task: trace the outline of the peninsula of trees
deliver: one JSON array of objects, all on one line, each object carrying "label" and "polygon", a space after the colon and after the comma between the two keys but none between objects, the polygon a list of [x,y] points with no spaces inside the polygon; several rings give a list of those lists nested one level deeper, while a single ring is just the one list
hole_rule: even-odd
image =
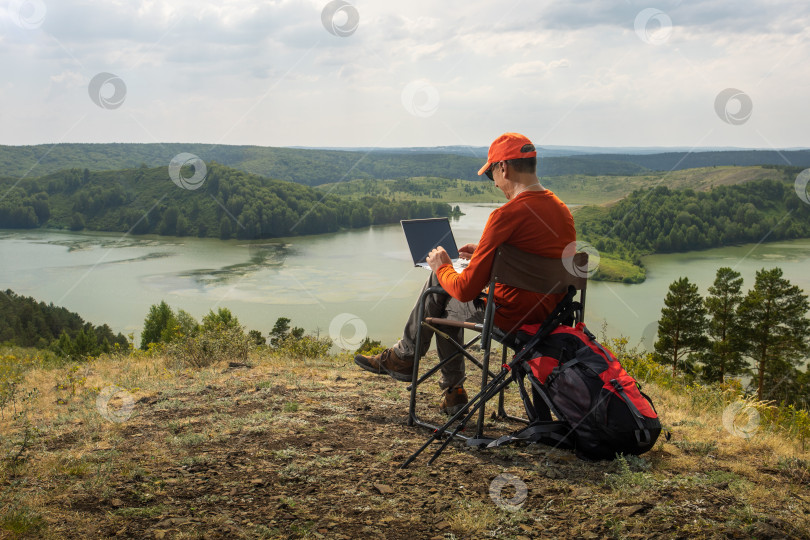
[{"label": "peninsula of trees", "polygon": [[[764,179],[742,184],[716,187],[708,191],[676,190],[663,186],[633,191],[629,196],[608,207],[586,207],[576,213],[578,238],[591,244],[601,253],[603,260],[613,258],[629,262],[641,268],[640,256],[652,253],[683,252],[738,244],[804,238],[810,237],[810,207],[796,195],[793,181]],[[643,271],[638,279],[624,279],[628,282],[643,281]],[[800,170],[795,168],[791,173],[799,174]]]}]

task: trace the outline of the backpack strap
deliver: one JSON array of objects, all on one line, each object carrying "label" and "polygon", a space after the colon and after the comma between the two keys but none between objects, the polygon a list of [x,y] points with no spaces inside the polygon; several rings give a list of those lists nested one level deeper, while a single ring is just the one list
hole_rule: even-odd
[{"label": "backpack strap", "polygon": [[481,448],[486,447],[495,440],[491,438],[483,437],[481,438],[470,438],[465,441],[466,446]]},{"label": "backpack strap", "polygon": [[598,347],[599,349],[603,354],[605,358],[605,362],[608,363],[611,361],[612,356],[602,345],[602,344],[592,339],[592,343]]},{"label": "backpack strap", "polygon": [[566,438],[570,431],[566,423],[559,421],[553,421],[549,422],[538,422],[528,426],[514,433],[503,436],[496,440],[491,441],[486,447],[490,448],[496,447],[516,441],[522,442],[535,443],[544,438],[550,438],[559,443],[565,442]]},{"label": "backpack strap", "polygon": [[558,410],[548,394],[546,388],[533,374],[529,373],[528,378],[531,385],[541,397],[552,414],[559,419],[563,419],[564,418]]},{"label": "backpack strap", "polygon": [[513,369],[513,377],[518,387],[520,396],[522,401],[530,423],[534,423],[537,419],[537,415],[533,404],[527,392],[524,384],[526,375],[524,366],[521,366],[516,369]]},{"label": "backpack strap", "polygon": [[640,412],[633,402],[629,398],[625,392],[623,386],[615,379],[611,379],[610,382],[619,394],[632,413],[639,429],[635,431],[636,440],[641,445],[649,444],[652,440],[651,434],[642,421],[645,417]]},{"label": "backpack strap", "polygon": [[639,392],[649,403],[656,415],[658,414],[653,402],[651,398],[641,390],[641,385],[637,382],[636,384],[638,388]]}]

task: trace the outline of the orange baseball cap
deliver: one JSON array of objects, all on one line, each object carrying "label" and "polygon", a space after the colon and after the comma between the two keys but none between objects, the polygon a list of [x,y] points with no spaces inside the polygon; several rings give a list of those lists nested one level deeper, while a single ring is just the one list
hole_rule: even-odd
[{"label": "orange baseball cap", "polygon": [[478,172],[479,176],[485,173],[493,163],[507,160],[536,157],[537,153],[534,145],[528,138],[521,134],[509,132],[499,136],[491,145],[488,152],[487,162]]}]

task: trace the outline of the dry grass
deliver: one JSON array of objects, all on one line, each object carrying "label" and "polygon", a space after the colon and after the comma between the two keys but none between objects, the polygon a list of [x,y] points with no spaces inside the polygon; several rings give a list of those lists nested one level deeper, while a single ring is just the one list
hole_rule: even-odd
[{"label": "dry grass", "polygon": [[[170,369],[162,356],[137,355],[126,358],[101,358],[79,368],[82,381],[73,394],[58,387],[73,367],[36,367],[25,373],[24,389],[38,388],[40,394],[25,406],[27,423],[38,431],[15,463],[6,458],[18,450],[26,423],[8,416],[0,422],[3,464],[0,470],[0,535],[15,537],[91,537],[111,535],[190,538],[378,537],[405,538],[451,534],[458,538],[533,536],[542,529],[549,537],[622,537],[649,533],[701,537],[810,535],[810,454],[780,430],[763,424],[750,440],[733,435],[724,427],[720,410],[685,391],[645,385],[673,437],[645,456],[608,463],[583,463],[568,453],[540,447],[508,447],[493,451],[474,451],[452,444],[434,467],[426,466],[426,454],[404,472],[396,468],[428,435],[404,424],[408,394],[400,383],[356,370],[347,358],[301,360],[254,353],[245,368],[220,364],[197,370]],[[490,481],[507,471],[527,484],[528,496],[522,509],[514,513],[495,504],[489,496]],[[100,415],[96,396],[110,385],[125,389],[108,407],[119,412],[129,395],[135,404],[130,417],[116,423]],[[488,430],[504,433],[515,425],[491,421]],[[516,412],[520,405],[512,393],[507,407]],[[432,396],[421,395],[428,415]]]}]

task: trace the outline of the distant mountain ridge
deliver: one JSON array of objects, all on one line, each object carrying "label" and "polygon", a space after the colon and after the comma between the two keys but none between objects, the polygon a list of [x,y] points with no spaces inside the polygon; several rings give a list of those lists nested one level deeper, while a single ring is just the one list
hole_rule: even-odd
[{"label": "distant mountain ridge", "polygon": [[[260,176],[290,181],[311,186],[357,179],[400,179],[416,177],[438,177],[454,179],[484,180],[476,174],[486,156],[485,147],[448,146],[428,148],[317,149],[174,143],[111,143],[107,144],[65,143],[52,145],[16,146],[0,146],[0,177],[15,178],[44,176],[58,171],[77,168],[101,171],[167,166],[179,153],[192,153],[207,163],[215,162]],[[544,177],[577,174],[592,176],[635,175],[648,172],[731,165],[788,165],[796,167],[810,167],[810,150],[767,150],[673,151],[658,153],[610,153],[610,148],[601,149],[583,148],[602,153],[582,154],[577,147],[551,147],[540,149],[539,175]]]},{"label": "distant mountain ridge", "polygon": [[[764,149],[754,148],[728,147],[703,147],[699,148],[687,147],[610,147],[582,146],[538,145],[537,150],[540,158],[553,157],[618,154],[641,155],[678,153],[737,152],[760,151]],[[488,146],[470,146],[456,145],[454,146],[420,147],[330,147],[308,146],[291,146],[287,148],[299,149],[361,152],[376,151],[382,153],[444,153],[485,158],[488,151]],[[810,150],[806,148],[790,148],[774,149],[782,152],[789,151]]]}]

